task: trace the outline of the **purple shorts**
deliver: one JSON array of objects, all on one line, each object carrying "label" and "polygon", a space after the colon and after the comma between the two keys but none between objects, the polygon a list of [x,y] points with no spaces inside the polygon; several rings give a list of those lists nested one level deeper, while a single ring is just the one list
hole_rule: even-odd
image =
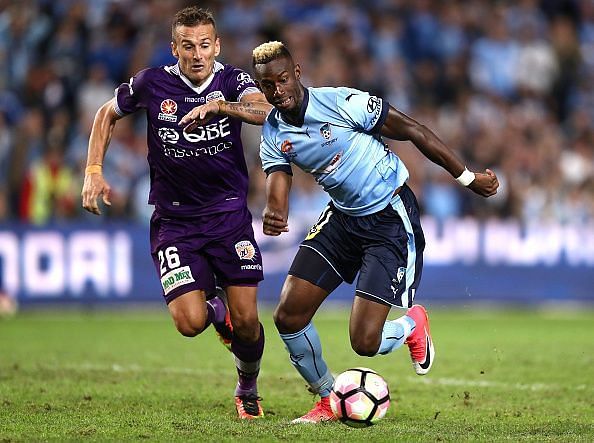
[{"label": "purple shorts", "polygon": [[180,295],[195,290],[214,291],[216,284],[223,287],[232,286],[255,286],[263,279],[262,256],[254,238],[251,215],[247,208],[241,210],[190,218],[175,218],[159,215],[156,210],[151,217],[150,231],[151,254],[162,285],[164,296],[167,304]]}]

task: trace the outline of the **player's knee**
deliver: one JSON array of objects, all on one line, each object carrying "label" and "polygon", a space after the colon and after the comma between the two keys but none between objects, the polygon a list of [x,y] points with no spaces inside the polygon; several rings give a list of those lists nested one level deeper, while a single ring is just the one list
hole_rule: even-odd
[{"label": "player's knee", "polygon": [[253,314],[245,314],[233,317],[232,322],[234,334],[238,336],[242,341],[247,342],[254,342],[258,340],[260,331],[260,325],[257,314],[255,313]]},{"label": "player's knee", "polygon": [[204,327],[204,320],[195,318],[188,317],[184,315],[179,316],[174,316],[173,320],[178,331],[182,335],[186,337],[195,337],[203,331]]},{"label": "player's knee", "polygon": [[273,315],[273,319],[277,330],[281,333],[291,333],[298,332],[306,326],[300,316],[291,314],[286,311],[280,306],[278,306]]},{"label": "player's knee", "polygon": [[201,329],[196,328],[189,324],[185,323],[176,323],[176,327],[179,333],[184,336],[187,337],[194,337],[198,335],[201,331]]},{"label": "player's knee", "polygon": [[376,355],[379,348],[379,344],[377,336],[373,336],[369,335],[365,336],[364,335],[360,335],[356,337],[351,337],[351,347],[358,355],[370,357]]}]

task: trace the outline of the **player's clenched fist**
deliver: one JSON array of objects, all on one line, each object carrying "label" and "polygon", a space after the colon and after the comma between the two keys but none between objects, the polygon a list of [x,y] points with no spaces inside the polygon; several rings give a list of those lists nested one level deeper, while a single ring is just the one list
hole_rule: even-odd
[{"label": "player's clenched fist", "polygon": [[482,196],[487,197],[494,195],[497,191],[499,184],[496,174],[490,169],[486,169],[484,173],[475,173],[475,178],[468,186],[472,191]]},{"label": "player's clenched fist", "polygon": [[263,233],[266,235],[277,236],[284,232],[289,232],[287,221],[279,214],[266,207],[263,212]]}]

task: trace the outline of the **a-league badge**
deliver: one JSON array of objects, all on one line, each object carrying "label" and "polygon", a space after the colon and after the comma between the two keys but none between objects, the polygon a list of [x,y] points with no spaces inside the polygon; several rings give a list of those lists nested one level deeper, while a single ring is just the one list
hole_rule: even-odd
[{"label": "a-league badge", "polygon": [[236,252],[241,260],[252,260],[256,255],[256,251],[254,245],[249,241],[241,241],[235,244],[235,248]]},{"label": "a-league badge", "polygon": [[177,104],[174,100],[170,99],[166,99],[161,102],[160,107],[160,111],[161,111],[158,115],[158,119],[163,121],[176,122],[178,116],[174,115],[177,111]]}]

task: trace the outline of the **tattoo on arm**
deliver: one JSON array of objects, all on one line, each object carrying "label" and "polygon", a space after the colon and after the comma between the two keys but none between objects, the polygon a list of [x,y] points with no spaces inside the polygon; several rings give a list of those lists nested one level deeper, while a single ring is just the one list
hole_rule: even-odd
[{"label": "tattoo on arm", "polygon": [[230,111],[255,115],[265,116],[267,112],[254,108],[253,103],[248,102],[244,103],[239,103],[232,102],[234,103],[228,103],[227,105]]},{"label": "tattoo on arm", "polygon": [[234,117],[251,124],[259,125],[263,125],[269,110],[269,105],[258,102],[249,102],[221,102],[221,113]]}]

